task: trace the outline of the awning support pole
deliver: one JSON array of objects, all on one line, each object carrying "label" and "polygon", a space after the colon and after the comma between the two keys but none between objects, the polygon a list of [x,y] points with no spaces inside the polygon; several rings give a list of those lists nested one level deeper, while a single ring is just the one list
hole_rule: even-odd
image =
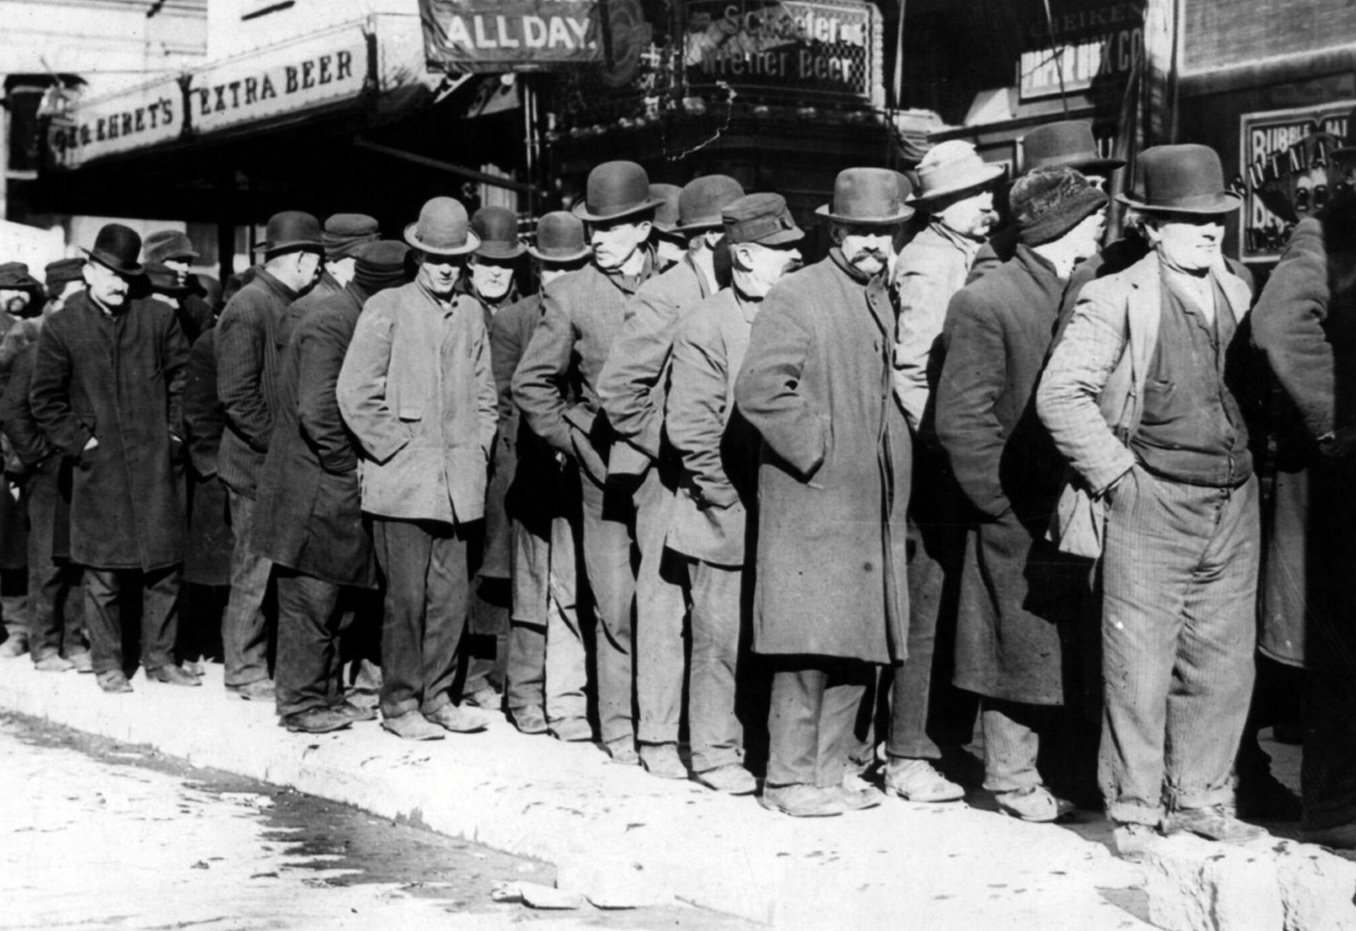
[{"label": "awning support pole", "polygon": [[481,183],[526,193],[532,190],[531,185],[465,167],[381,144],[371,142],[360,137],[355,137],[353,141],[354,146],[418,165],[449,173]]}]

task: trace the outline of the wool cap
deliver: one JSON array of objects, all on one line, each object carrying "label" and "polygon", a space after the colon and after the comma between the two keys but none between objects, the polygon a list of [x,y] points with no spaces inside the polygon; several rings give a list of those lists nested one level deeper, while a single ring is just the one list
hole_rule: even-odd
[{"label": "wool cap", "polygon": [[721,212],[726,240],[729,244],[754,243],[769,246],[783,245],[803,239],[804,233],[797,225],[789,211],[785,199],[780,195],[773,193],[755,193],[740,198],[725,206]]},{"label": "wool cap", "polygon": [[326,259],[331,261],[354,256],[356,248],[361,244],[374,241],[379,237],[379,225],[376,219],[370,216],[358,213],[338,213],[327,218],[324,224],[322,239]]},{"label": "wool cap", "polygon": [[407,279],[407,262],[410,249],[406,243],[393,240],[375,240],[356,245],[354,253],[356,260],[354,278],[355,283],[370,295],[386,288],[403,284]]},{"label": "wool cap", "polygon": [[46,264],[44,271],[45,283],[49,296],[54,297],[62,291],[68,282],[83,280],[82,269],[85,261],[77,257],[68,257]]},{"label": "wool cap", "polygon": [[1032,247],[1056,240],[1108,203],[1108,196],[1093,184],[1081,173],[1071,168],[1063,167],[1033,170],[1015,182],[1009,195],[1010,207],[1019,227],[1020,241]]}]

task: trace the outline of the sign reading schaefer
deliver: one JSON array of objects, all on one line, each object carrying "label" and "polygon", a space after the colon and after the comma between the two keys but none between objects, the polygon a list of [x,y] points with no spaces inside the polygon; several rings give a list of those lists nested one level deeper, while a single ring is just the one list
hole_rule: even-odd
[{"label": "sign reading schaefer", "polygon": [[1320,209],[1334,191],[1341,174],[1328,155],[1335,140],[1345,139],[1354,101],[1348,100],[1297,108],[1244,114],[1240,117],[1240,170],[1233,187],[1241,189],[1245,199],[1239,230],[1239,255],[1245,262],[1270,262],[1278,259],[1297,220]]},{"label": "sign reading schaefer", "polygon": [[599,38],[597,0],[419,0],[428,66],[442,70],[469,72],[535,71],[582,63],[602,62],[605,53]]},{"label": "sign reading schaefer", "polygon": [[782,0],[773,3],[756,0],[690,0],[682,53],[689,87],[724,83],[736,88],[791,92],[792,96],[812,95],[859,98],[870,102],[883,97],[880,67],[880,35],[876,7],[857,0]]}]

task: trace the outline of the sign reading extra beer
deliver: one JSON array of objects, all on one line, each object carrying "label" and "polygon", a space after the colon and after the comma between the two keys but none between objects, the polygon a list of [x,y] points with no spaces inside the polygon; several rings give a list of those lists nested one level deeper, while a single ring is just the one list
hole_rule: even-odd
[{"label": "sign reading extra beer", "polygon": [[871,100],[882,94],[880,70],[880,39],[875,6],[855,0],[690,0],[682,55],[689,87],[724,83],[741,90],[758,89]]},{"label": "sign reading extra beer", "polygon": [[546,70],[571,64],[601,62],[605,55],[599,36],[597,0],[419,0],[427,56],[430,67],[462,72]]},{"label": "sign reading extra beer", "polygon": [[1278,259],[1296,222],[1321,209],[1343,181],[1342,167],[1333,163],[1330,153],[1349,133],[1348,118],[1356,101],[1346,100],[1298,108],[1245,114],[1240,117],[1240,169],[1231,186],[1245,196],[1239,231],[1239,254],[1244,262],[1270,262]]}]

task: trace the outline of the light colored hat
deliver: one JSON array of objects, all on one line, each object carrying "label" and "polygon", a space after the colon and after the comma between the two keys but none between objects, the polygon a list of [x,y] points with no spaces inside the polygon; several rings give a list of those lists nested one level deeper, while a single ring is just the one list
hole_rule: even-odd
[{"label": "light colored hat", "polygon": [[408,244],[424,253],[449,256],[462,255],[475,251],[480,245],[479,237],[471,230],[469,218],[463,205],[454,198],[444,196],[433,198],[424,204],[416,222],[408,225],[403,234]]},{"label": "light colored hat", "polygon": [[910,202],[921,202],[991,184],[1004,174],[1003,166],[986,163],[979,155],[972,144],[963,140],[947,140],[931,148],[918,165],[919,190],[910,197]]}]

